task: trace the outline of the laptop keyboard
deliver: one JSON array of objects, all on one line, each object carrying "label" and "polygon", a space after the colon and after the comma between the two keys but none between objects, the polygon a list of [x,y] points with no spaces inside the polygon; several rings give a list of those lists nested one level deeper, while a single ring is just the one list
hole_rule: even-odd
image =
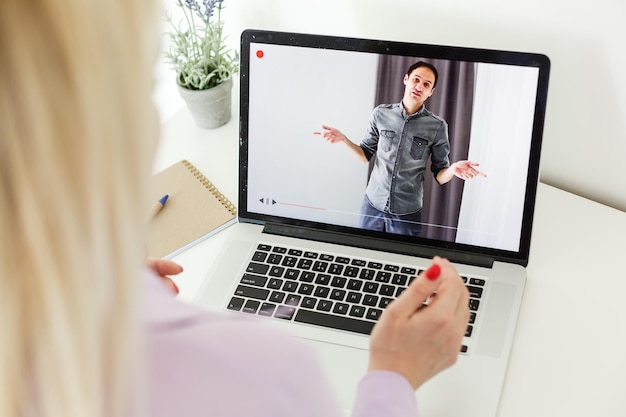
[{"label": "laptop keyboard", "polygon": [[[386,306],[403,291],[422,270],[415,267],[369,260],[280,246],[274,246],[261,243],[256,249],[227,306],[228,309],[266,317],[315,325],[369,335]],[[462,276],[470,293],[470,317],[465,335],[466,339],[471,337],[486,282],[483,278]],[[460,352],[467,353],[468,345],[464,343]]]}]

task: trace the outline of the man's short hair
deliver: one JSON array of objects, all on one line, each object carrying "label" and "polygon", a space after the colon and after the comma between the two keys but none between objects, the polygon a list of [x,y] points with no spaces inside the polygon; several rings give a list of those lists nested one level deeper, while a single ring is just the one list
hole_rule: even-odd
[{"label": "man's short hair", "polygon": [[418,61],[409,67],[406,73],[407,76],[411,76],[409,75],[416,69],[420,67],[425,67],[431,70],[433,73],[435,77],[433,85],[433,89],[436,86],[438,77],[438,72],[436,68],[433,65],[423,61]]}]

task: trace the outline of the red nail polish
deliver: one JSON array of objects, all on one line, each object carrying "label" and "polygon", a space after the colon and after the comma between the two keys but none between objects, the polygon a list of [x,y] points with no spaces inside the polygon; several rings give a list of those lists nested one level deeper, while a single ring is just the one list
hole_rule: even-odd
[{"label": "red nail polish", "polygon": [[176,284],[172,281],[170,281],[170,283],[176,295],[180,294],[179,293],[179,289]]},{"label": "red nail polish", "polygon": [[425,276],[430,280],[434,280],[438,278],[441,272],[441,267],[437,264],[432,264],[425,272]]}]

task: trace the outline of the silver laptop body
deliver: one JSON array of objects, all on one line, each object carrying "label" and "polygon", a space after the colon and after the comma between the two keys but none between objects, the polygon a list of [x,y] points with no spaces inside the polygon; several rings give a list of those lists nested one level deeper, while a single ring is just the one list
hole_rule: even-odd
[{"label": "silver laptop body", "polygon": [[[343,273],[352,265],[373,266],[391,271],[376,286],[389,290],[397,276],[426,268],[435,254],[449,258],[480,297],[458,363],[421,387],[417,395],[423,415],[495,417],[525,285],[549,75],[549,59],[539,54],[266,31],[246,30],[241,39],[240,161],[238,223],[225,231],[227,240],[196,301],[234,314],[253,315],[315,343],[346,411],[351,407],[357,383],[367,369],[368,332],[350,330],[354,320],[367,319],[368,306],[359,318],[346,313],[315,309],[322,304],[303,305],[305,298],[310,302],[318,285],[313,277],[308,283],[295,278],[284,299],[270,299],[283,288],[263,288],[270,282],[285,284],[289,278],[270,275],[288,257],[294,262],[278,272],[282,274],[302,258],[312,257],[310,278],[315,260],[329,259],[328,264],[339,263]],[[421,235],[417,237],[361,229],[359,225],[360,208],[372,167],[356,161],[343,145],[327,143],[314,133],[324,125],[337,126],[357,145],[365,134],[371,112],[379,103],[400,103],[407,63],[426,61],[438,68],[439,78],[435,92],[424,106],[449,124],[450,162],[463,159],[477,161],[487,177],[465,181],[454,179],[443,187],[426,178]],[[327,315],[343,316],[334,328],[316,323]],[[331,279],[347,285],[360,277],[330,273]],[[268,258],[277,260],[264,275],[255,268]],[[353,291],[344,287],[345,294],[372,299],[364,288]],[[326,295],[324,304],[337,305],[337,301]],[[433,176],[427,168],[425,177]]]}]

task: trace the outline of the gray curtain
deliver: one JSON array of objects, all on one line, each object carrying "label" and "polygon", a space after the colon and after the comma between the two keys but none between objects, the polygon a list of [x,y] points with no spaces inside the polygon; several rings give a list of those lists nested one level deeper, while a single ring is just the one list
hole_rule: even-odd
[{"label": "gray curtain", "polygon": [[[381,56],[379,62],[376,104],[401,102],[403,96],[404,88],[402,81],[409,66],[418,61],[424,61],[434,65],[438,72],[437,86],[433,94],[424,104],[430,111],[446,120],[449,126],[449,136],[451,148],[450,162],[467,159],[469,146],[474,87],[474,71],[475,67],[473,63],[412,57],[392,56]],[[422,214],[422,237],[450,241],[455,240],[464,181],[457,178],[442,186],[438,185],[431,172],[429,160],[425,176],[424,193],[424,204]]]}]

